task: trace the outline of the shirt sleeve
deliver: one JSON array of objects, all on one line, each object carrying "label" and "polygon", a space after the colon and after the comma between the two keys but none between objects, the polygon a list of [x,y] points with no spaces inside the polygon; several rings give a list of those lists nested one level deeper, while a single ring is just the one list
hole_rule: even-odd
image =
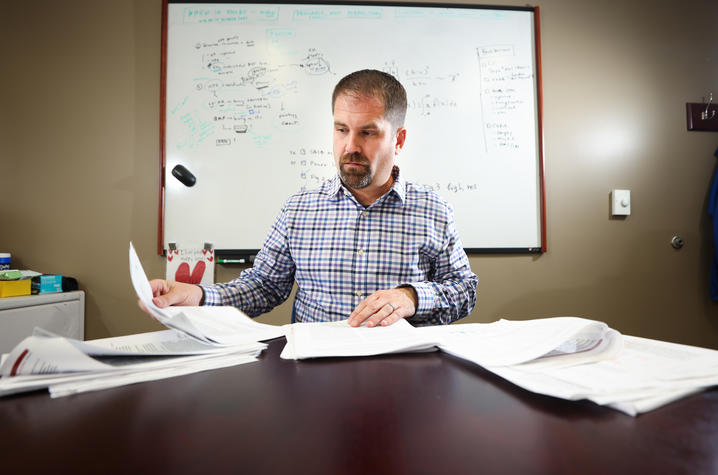
[{"label": "shirt sleeve", "polygon": [[432,278],[423,282],[414,282],[406,284],[414,288],[418,297],[418,303],[415,315],[407,320],[415,325],[425,325],[448,324],[460,319],[470,314],[476,304],[476,290],[478,282],[478,278],[471,270],[468,258],[464,250],[456,229],[452,211],[449,206],[447,210],[447,218],[443,244],[434,262],[434,272]]},{"label": "shirt sleeve", "polygon": [[201,285],[204,293],[204,300],[203,304],[212,306],[223,305],[235,306],[250,316],[254,317],[269,311],[286,300],[290,295],[294,281],[295,265],[289,250],[287,231],[287,207],[286,204],[272,227],[268,236],[262,248],[256,257],[252,268],[244,270],[239,277],[229,282],[210,285]]}]

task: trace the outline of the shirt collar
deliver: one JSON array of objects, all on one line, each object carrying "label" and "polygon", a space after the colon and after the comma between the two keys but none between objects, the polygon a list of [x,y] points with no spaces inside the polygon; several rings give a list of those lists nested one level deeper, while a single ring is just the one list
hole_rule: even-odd
[{"label": "shirt collar", "polygon": [[[394,180],[392,187],[385,196],[390,195],[396,196],[399,204],[403,204],[406,196],[406,182],[401,174],[398,166],[394,165],[392,173]],[[334,177],[324,183],[322,187],[322,191],[331,198],[338,200],[345,193],[352,194],[342,183],[338,173],[334,175]]]},{"label": "shirt collar", "polygon": [[405,202],[406,194],[406,188],[407,184],[400,172],[399,167],[395,165],[392,171],[393,176],[395,181],[390,192],[394,192],[398,199],[400,204],[402,204]]}]

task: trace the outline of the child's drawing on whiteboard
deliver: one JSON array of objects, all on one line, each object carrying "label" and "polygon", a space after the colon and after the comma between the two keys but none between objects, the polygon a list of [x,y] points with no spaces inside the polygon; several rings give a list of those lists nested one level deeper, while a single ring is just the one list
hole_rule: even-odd
[{"label": "child's drawing on whiteboard", "polygon": [[193,284],[214,284],[214,278],[215,262],[213,249],[208,250],[203,248],[193,248],[191,249],[176,249],[167,251],[166,272],[166,280],[170,280]]}]

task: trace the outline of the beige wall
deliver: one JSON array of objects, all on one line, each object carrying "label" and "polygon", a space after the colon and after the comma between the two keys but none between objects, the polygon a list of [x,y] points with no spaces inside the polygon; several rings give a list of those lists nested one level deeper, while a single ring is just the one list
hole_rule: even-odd
[{"label": "beige wall", "polygon": [[[715,168],[718,133],[686,132],[684,102],[697,102],[711,90],[718,96],[718,41],[715,37],[718,3],[714,0],[603,0],[547,0],[540,2],[543,66],[548,252],[540,256],[472,256],[471,265],[480,278],[478,305],[466,322],[489,322],[501,317],[519,319],[544,316],[577,315],[602,320],[625,333],[718,348],[718,305],[708,295],[711,226],[706,211],[710,181]],[[87,294],[86,336],[92,338],[158,329],[157,325],[137,309],[128,278],[127,245],[133,240],[150,275],[163,275],[163,260],[155,254],[157,225],[161,1],[157,0],[2,1],[0,24],[0,251],[12,252],[15,266],[76,277]],[[633,214],[626,219],[610,219],[607,195],[612,188],[632,189]],[[261,319],[276,323],[288,321],[290,305],[286,304]],[[218,279],[233,278],[242,267],[219,266]],[[678,252],[668,244],[675,233],[683,236],[687,245]],[[521,2],[491,2],[517,5]]]}]

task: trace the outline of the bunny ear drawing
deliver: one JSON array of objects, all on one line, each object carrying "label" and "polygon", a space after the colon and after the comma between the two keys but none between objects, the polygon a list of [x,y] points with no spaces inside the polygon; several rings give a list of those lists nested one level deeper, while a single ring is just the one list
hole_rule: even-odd
[{"label": "bunny ear drawing", "polygon": [[189,264],[183,261],[178,267],[175,273],[175,281],[180,282],[186,283],[190,283],[190,271]]},{"label": "bunny ear drawing", "polygon": [[206,265],[204,261],[199,261],[194,267],[190,275],[190,268],[188,263],[184,262],[180,264],[175,274],[175,281],[180,282],[194,284],[200,284],[206,268]]},{"label": "bunny ear drawing", "polygon": [[190,283],[195,284],[200,284],[206,268],[206,265],[204,261],[199,261],[195,266],[192,273],[190,277]]}]

